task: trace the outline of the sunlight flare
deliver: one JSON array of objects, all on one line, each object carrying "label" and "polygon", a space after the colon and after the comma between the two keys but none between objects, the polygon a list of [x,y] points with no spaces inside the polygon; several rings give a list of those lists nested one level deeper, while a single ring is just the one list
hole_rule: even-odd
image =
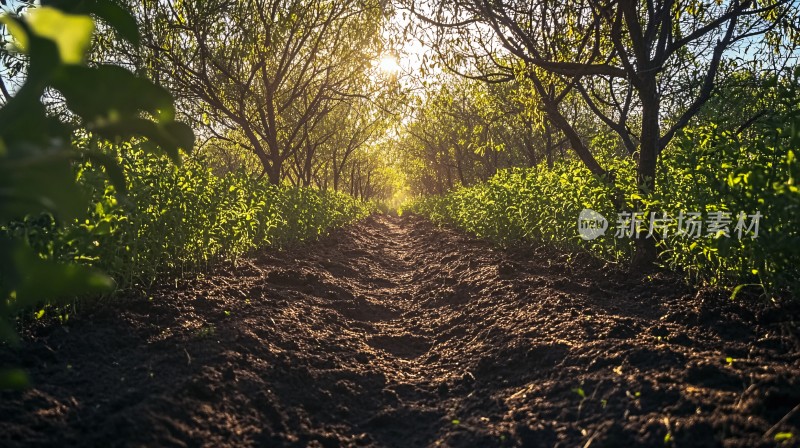
[{"label": "sunlight flare", "polygon": [[401,69],[398,59],[394,56],[390,55],[385,55],[380,58],[378,62],[378,66],[382,72],[390,74],[394,74],[398,73]]}]

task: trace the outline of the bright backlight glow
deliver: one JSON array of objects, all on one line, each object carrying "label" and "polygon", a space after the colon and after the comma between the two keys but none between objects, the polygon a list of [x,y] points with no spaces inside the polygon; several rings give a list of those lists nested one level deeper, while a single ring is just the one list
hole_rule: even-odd
[{"label": "bright backlight glow", "polygon": [[380,58],[378,66],[383,72],[393,74],[399,72],[401,68],[398,61],[396,57],[389,55],[385,55]]}]

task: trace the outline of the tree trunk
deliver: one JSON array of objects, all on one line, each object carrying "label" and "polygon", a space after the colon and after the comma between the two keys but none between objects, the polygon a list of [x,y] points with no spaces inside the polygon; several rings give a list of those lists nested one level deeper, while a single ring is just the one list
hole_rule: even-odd
[{"label": "tree trunk", "polygon": [[456,150],[456,166],[458,178],[461,185],[466,185],[462,163],[463,156],[459,150]]},{"label": "tree trunk", "polygon": [[275,165],[274,163],[270,163],[265,165],[265,170],[267,174],[269,182],[274,185],[279,185],[281,181],[280,170],[280,165]]},{"label": "tree trunk", "polygon": [[[639,195],[646,200],[652,195],[655,189],[656,166],[660,133],[659,115],[660,111],[660,102],[654,77],[649,77],[643,81],[643,87],[640,93],[642,104],[642,123],[641,142],[638,160],[637,177]],[[632,262],[632,270],[640,272],[653,267],[657,257],[656,240],[652,237],[646,239],[647,231],[643,229],[636,236],[635,252]],[[644,211],[643,201],[635,201],[635,211]],[[643,218],[648,219],[649,215]]]},{"label": "tree trunk", "polygon": [[339,188],[339,175],[340,177],[339,169],[335,156],[332,161],[333,170],[332,174],[333,190],[338,192]]}]

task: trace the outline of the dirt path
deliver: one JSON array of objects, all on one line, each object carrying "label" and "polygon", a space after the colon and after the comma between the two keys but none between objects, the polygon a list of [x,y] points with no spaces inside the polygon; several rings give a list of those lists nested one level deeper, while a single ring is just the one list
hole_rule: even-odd
[{"label": "dirt path", "polygon": [[316,243],[287,251],[269,251],[191,282],[160,288],[150,296],[88,310],[64,325],[43,324],[31,329],[21,351],[0,348],[0,365],[25,365],[37,384],[25,392],[0,392],[0,446],[433,446],[715,446],[775,446],[775,434],[789,432],[800,439],[800,412],[789,412],[800,403],[800,359],[797,342],[797,310],[764,309],[706,292],[695,292],[665,274],[645,284],[595,260],[536,249],[501,251],[456,232],[437,229],[419,218],[378,216],[337,232]]}]

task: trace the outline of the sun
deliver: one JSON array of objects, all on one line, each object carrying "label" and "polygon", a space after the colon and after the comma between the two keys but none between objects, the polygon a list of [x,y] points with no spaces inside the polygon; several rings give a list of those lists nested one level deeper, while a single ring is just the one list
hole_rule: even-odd
[{"label": "sun", "polygon": [[389,74],[394,74],[398,73],[401,69],[398,59],[394,56],[390,55],[385,55],[380,58],[378,62],[378,66],[380,69],[382,71]]}]

